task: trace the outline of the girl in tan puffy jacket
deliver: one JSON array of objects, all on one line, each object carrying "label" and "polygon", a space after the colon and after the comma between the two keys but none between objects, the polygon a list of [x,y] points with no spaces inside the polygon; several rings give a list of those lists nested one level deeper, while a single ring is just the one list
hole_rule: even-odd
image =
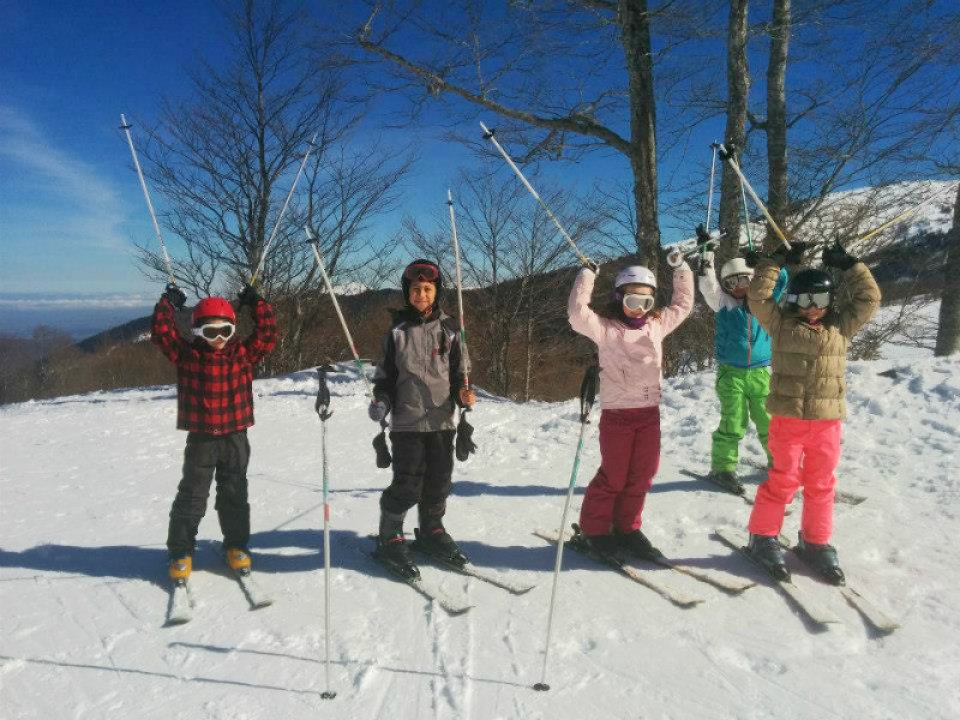
[{"label": "girl in tan puffy jacket", "polygon": [[793,275],[779,306],[772,297],[783,259],[798,260],[806,246],[795,242],[789,255],[780,250],[771,258],[760,261],[748,292],[750,308],[772,339],[772,375],[766,407],[772,416],[769,431],[769,449],[774,460],[767,479],[758,490],[749,522],[751,554],[775,577],[788,580],[789,576],[777,538],[782,527],[785,509],[798,489],[803,486],[803,507],[799,542],[794,550],[828,581],[839,585],[845,581],[835,550],[828,542],[831,536],[836,478],[834,474],[840,455],[841,422],[845,414],[845,358],[852,336],[874,315],[880,304],[880,291],[867,266],[847,253],[838,243],[822,252],[824,265],[841,270],[852,301],[841,309],[835,304],[835,288],[828,272],[808,268]]}]

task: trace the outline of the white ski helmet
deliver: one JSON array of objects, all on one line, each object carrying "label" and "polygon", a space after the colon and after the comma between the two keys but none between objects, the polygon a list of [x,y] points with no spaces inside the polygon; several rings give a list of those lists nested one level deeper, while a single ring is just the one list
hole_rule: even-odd
[{"label": "white ski helmet", "polygon": [[625,285],[632,284],[640,284],[649,286],[656,290],[657,288],[657,282],[655,274],[646,267],[637,265],[635,266],[629,266],[620,271],[615,280],[615,288],[619,288]]},{"label": "white ski helmet", "polygon": [[720,280],[722,281],[728,277],[738,275],[746,275],[753,276],[754,270],[746,265],[745,259],[741,257],[737,257],[727,261],[722,267],[720,274]]}]

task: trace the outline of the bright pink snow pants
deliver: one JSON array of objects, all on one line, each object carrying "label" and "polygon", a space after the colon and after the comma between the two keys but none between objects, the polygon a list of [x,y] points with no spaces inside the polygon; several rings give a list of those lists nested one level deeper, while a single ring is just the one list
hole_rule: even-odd
[{"label": "bright pink snow pants", "polygon": [[580,515],[580,526],[586,535],[609,534],[612,528],[622,532],[639,529],[644,502],[658,468],[660,451],[660,421],[659,406],[639,408],[603,410],[599,425],[599,439],[601,455],[601,466],[587,488]]},{"label": "bright pink snow pants", "polygon": [[840,455],[841,420],[805,420],[775,415],[770,422],[768,445],[773,458],[773,466],[766,481],[759,487],[748,525],[751,534],[777,536],[782,527],[786,505],[790,503],[799,487],[803,486],[803,503],[801,530],[805,541],[818,544],[827,543],[831,537],[836,479],[834,472],[838,464]]}]

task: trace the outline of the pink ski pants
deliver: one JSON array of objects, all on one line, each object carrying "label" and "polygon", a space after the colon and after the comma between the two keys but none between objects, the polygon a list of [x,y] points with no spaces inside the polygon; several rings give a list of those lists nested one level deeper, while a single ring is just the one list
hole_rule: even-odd
[{"label": "pink ski pants", "polygon": [[790,503],[799,487],[803,486],[803,503],[801,530],[806,541],[819,544],[828,542],[832,534],[834,500],[836,480],[834,473],[840,458],[841,420],[805,420],[775,415],[770,423],[768,444],[774,462],[768,478],[758,489],[748,526],[751,534],[770,536],[778,535],[782,527],[786,505]]},{"label": "pink ski pants", "polygon": [[580,526],[586,535],[608,534],[613,529],[623,532],[639,529],[644,502],[658,468],[660,451],[660,415],[658,406],[651,407],[603,410],[599,425],[599,439],[601,455],[601,466],[587,488],[580,515]]}]

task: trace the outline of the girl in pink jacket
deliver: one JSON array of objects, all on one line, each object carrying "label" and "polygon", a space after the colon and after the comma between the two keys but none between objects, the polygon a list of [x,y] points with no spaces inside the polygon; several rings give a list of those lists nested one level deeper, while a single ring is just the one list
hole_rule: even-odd
[{"label": "girl in pink jacket", "polygon": [[568,300],[568,318],[573,329],[596,343],[599,351],[601,416],[599,427],[601,465],[588,487],[581,509],[579,525],[591,552],[620,558],[625,554],[642,558],[658,557],[660,553],[641,532],[641,515],[646,497],[658,468],[660,449],[660,426],[659,405],[661,392],[663,339],[683,322],[693,308],[694,290],[693,274],[678,250],[673,250],[666,260],[674,269],[672,302],[667,308],[655,310],[656,275],[644,266],[628,266],[616,277],[614,299],[607,317],[603,317],[590,308],[589,304],[596,277],[596,266],[586,267],[578,274]]}]

